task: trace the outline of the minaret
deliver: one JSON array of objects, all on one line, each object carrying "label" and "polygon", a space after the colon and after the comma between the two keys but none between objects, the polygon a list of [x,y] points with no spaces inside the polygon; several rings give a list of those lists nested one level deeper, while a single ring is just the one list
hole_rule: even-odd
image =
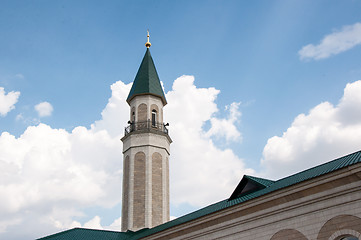
[{"label": "minaret", "polygon": [[128,122],[129,126],[125,128],[125,134],[122,139],[123,145],[123,179],[122,214],[122,231],[132,230],[133,231],[144,228],[150,228],[163,223],[169,221],[169,166],[170,144],[172,141],[168,134],[167,124],[163,124],[163,107],[167,104],[153,60],[150,53],[149,31],[148,31],[146,44],[147,50],[138,71],[127,99],[130,109],[130,119]]}]

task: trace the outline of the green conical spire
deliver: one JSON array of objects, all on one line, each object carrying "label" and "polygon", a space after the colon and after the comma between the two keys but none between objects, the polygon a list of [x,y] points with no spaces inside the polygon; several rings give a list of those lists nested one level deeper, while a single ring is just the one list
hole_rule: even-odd
[{"label": "green conical spire", "polygon": [[135,96],[142,95],[153,95],[161,98],[164,105],[167,104],[162,87],[161,86],[159,78],[152,58],[150,52],[148,45],[147,49],[144,57],[138,71],[127,99],[128,104]]}]

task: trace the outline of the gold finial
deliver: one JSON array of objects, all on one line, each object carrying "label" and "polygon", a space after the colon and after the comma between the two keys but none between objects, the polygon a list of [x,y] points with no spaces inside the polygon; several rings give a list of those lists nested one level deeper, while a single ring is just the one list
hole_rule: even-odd
[{"label": "gold finial", "polygon": [[147,31],[147,43],[146,41],[145,45],[148,49],[151,45],[151,43],[149,41],[149,28]]}]

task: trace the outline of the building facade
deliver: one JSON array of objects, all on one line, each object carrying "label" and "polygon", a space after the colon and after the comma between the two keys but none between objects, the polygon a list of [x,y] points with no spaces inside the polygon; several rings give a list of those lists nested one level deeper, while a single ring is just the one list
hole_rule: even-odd
[{"label": "building facade", "polygon": [[[238,239],[283,240],[352,240],[361,239],[361,152],[357,152],[324,164],[276,181],[272,181],[248,176],[244,176],[240,184],[246,179],[251,180],[244,184],[241,189],[235,190],[235,196],[204,208],[157,227],[136,235],[137,239],[221,239],[225,240]],[[258,185],[249,191],[242,192],[243,189],[248,189],[249,185]]]}]

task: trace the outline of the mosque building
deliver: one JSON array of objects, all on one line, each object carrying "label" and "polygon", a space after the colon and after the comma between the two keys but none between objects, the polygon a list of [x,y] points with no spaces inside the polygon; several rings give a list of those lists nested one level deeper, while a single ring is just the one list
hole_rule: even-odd
[{"label": "mosque building", "polygon": [[169,169],[171,140],[163,114],[163,109],[167,102],[149,49],[151,45],[148,34],[147,49],[132,86],[127,101],[130,107],[128,124],[123,139],[123,183],[121,231],[115,231],[75,228],[41,238],[43,240],[115,240],[159,239],[163,240],[176,239],[223,239],[296,240],[354,240],[361,239],[361,150],[276,181],[245,175],[228,198],[170,221],[169,206]]}]

